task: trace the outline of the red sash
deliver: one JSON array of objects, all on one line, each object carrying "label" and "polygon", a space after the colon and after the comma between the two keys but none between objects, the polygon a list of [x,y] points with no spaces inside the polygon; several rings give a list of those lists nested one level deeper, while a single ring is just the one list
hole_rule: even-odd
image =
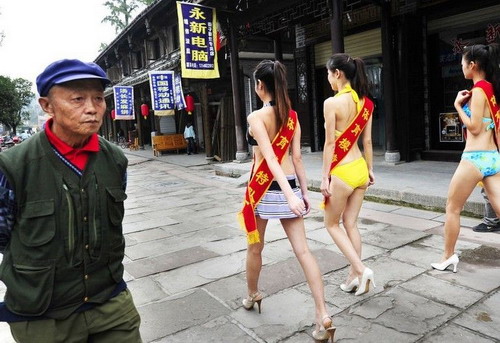
[{"label": "red sash", "polygon": [[[364,96],[364,103],[359,112],[344,132],[336,139],[332,161],[330,167],[330,175],[333,170],[345,157],[356,142],[357,138],[364,129],[373,112],[374,106],[373,102],[368,98]],[[325,197],[321,205],[322,209],[327,204],[328,198]]]},{"label": "red sash", "polygon": [[488,103],[492,119],[495,125],[494,133],[494,137],[496,145],[497,145],[497,149],[500,149],[500,107],[497,103],[492,84],[485,80],[480,80],[472,87],[481,89],[484,93]]},{"label": "red sash", "polygon": [[[270,186],[274,178],[268,165],[264,158],[254,172],[255,162],[252,168],[252,176],[247,186],[244,202],[242,210],[237,214],[241,225],[247,231],[247,240],[249,244],[258,243],[260,240],[255,217],[255,208]],[[288,121],[282,127],[271,144],[280,165],[292,140],[295,131],[297,120],[297,113],[290,109]]]}]

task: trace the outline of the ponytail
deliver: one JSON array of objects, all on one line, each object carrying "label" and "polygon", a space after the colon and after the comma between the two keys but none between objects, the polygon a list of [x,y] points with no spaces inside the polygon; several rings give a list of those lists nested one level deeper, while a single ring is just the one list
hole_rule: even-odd
[{"label": "ponytail", "polygon": [[331,56],[326,65],[327,69],[333,72],[337,69],[343,71],[345,76],[351,83],[352,88],[354,89],[360,98],[364,97],[369,95],[368,79],[366,74],[365,67],[363,60],[359,58],[352,58],[348,55],[344,53],[338,53]]},{"label": "ponytail", "polygon": [[288,95],[287,86],[287,79],[286,68],[280,61],[263,60],[255,67],[254,76],[255,81],[259,80],[265,84],[267,90],[273,95],[275,103],[275,111],[277,127],[280,128],[288,119],[289,112],[291,108],[291,103]]},{"label": "ponytail", "polygon": [[364,97],[369,95],[369,91],[368,80],[365,69],[365,65],[363,60],[359,58],[355,58],[353,59],[355,66],[356,73],[355,71],[354,77],[352,81],[352,85],[353,89],[357,92],[359,97]]},{"label": "ponytail", "polygon": [[274,86],[275,84],[274,94],[276,105],[276,109],[277,117],[276,119],[278,129],[288,120],[289,112],[291,108],[291,105],[287,89],[287,85],[286,68],[281,62],[275,60],[274,65]]},{"label": "ponytail", "polygon": [[500,100],[500,47],[498,43],[493,43],[486,46],[488,54],[488,63],[485,69],[486,74],[486,78],[493,86],[495,96],[498,103]]}]

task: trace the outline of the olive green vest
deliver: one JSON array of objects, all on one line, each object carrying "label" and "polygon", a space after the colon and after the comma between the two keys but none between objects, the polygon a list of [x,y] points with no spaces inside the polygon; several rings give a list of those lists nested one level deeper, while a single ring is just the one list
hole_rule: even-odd
[{"label": "olive green vest", "polygon": [[8,309],[14,313],[27,316],[44,316],[57,319],[64,319],[86,302],[102,303],[106,301],[123,275],[124,239],[122,232],[125,194],[122,183],[128,161],[121,150],[103,139],[99,138],[100,151],[91,155],[81,178],[56,155],[45,134],[41,132],[23,143],[0,154],[0,169],[4,172],[15,192],[17,211],[10,241],[6,248],[0,270],[0,278],[7,286],[5,301]]}]

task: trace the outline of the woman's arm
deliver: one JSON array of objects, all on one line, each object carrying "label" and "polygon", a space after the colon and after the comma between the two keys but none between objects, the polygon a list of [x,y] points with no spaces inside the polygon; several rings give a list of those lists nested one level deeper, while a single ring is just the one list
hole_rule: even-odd
[{"label": "woman's arm", "polygon": [[370,181],[370,185],[374,184],[375,181],[373,171],[373,157],[372,134],[372,120],[373,116],[371,116],[365,127],[363,131],[362,144],[363,142],[363,151],[364,157],[368,167]]},{"label": "woman's arm", "polygon": [[[484,112],[484,106],[485,104],[484,97],[481,97],[478,92],[474,92],[466,90],[463,90],[458,92],[457,96],[454,103],[454,106],[458,113],[461,121],[466,126],[469,133],[475,136],[481,132],[483,124],[482,123],[482,115]],[[470,101],[469,106],[472,114],[470,118],[466,114],[462,107],[469,99]]]},{"label": "woman's arm", "polygon": [[268,133],[263,120],[260,118],[258,113],[254,112],[248,116],[248,122],[250,126],[252,134],[258,144],[258,146],[272,173],[274,178],[278,183],[286,198],[292,212],[301,216],[305,209],[305,204],[294,194],[292,189],[281,166],[278,162],[277,156],[274,153]]},{"label": "woman's arm", "polygon": [[470,107],[472,115],[471,121],[472,123],[472,128],[467,127],[472,135],[477,135],[484,131],[483,128],[483,115],[485,111],[487,104],[487,100],[485,95],[482,90],[474,90],[474,89],[470,92],[472,93],[470,103]]},{"label": "woman's arm", "polygon": [[295,173],[297,177],[299,184],[303,197],[307,212],[310,210],[310,203],[308,198],[308,194],[307,181],[306,175],[302,160],[301,147],[301,128],[298,120],[291,146],[292,161],[294,166]]},{"label": "woman's arm", "polygon": [[329,188],[330,174],[330,167],[332,160],[334,152],[335,142],[335,118],[336,120],[335,112],[336,108],[334,98],[329,98],[324,101],[324,108],[325,130],[325,140],[323,154],[322,179],[320,189],[323,196],[327,197],[331,196]]}]

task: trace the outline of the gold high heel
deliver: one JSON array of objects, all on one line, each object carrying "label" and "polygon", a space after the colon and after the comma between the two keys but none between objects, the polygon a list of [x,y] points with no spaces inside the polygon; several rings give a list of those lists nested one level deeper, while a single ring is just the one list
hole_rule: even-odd
[{"label": "gold high heel", "polygon": [[259,315],[261,312],[261,304],[263,297],[261,293],[257,291],[257,292],[254,293],[250,295],[242,301],[243,306],[246,310],[250,310],[253,309],[255,303],[257,303],[258,307]]},{"label": "gold high heel", "polygon": [[330,316],[329,315],[325,315],[322,319],[322,325],[324,329],[325,330],[317,330],[319,331],[313,330],[312,335],[316,342],[328,342],[330,339],[332,343],[333,343],[334,339],[334,336],[336,328],[332,326],[332,320]]}]

